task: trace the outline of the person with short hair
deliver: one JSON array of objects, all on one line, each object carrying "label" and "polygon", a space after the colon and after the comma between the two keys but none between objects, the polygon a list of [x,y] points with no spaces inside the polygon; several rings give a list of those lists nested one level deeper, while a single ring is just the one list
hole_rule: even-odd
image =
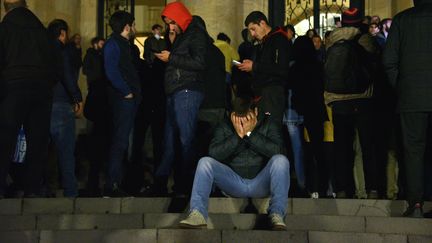
[{"label": "person with short hair", "polygon": [[209,148],[209,156],[199,160],[195,176],[190,203],[190,211],[188,217],[180,222],[180,228],[206,228],[207,226],[209,196],[214,184],[226,194],[232,197],[245,198],[260,198],[271,196],[268,212],[273,230],[285,230],[286,226],[284,222],[288,200],[288,193],[290,185],[289,160],[284,156],[285,148],[279,126],[272,121],[268,116],[258,118],[258,110],[250,97],[241,98],[237,97],[232,104],[233,109],[229,117],[217,127]]},{"label": "person with short hair", "polygon": [[128,195],[120,188],[123,177],[122,163],[129,144],[129,136],[134,124],[135,116],[138,105],[141,99],[141,90],[140,79],[134,64],[131,49],[130,39],[134,38],[135,32],[135,19],[130,13],[123,11],[117,11],[110,18],[109,23],[113,31],[113,33],[105,44],[104,51],[104,64],[105,72],[110,84],[108,88],[108,94],[112,115],[112,124],[111,143],[107,168],[106,185],[105,183],[104,195],[108,197],[120,197]]},{"label": "person with short hair", "polygon": [[63,76],[54,88],[54,92],[51,119],[50,132],[52,141],[56,149],[62,181],[63,192],[64,196],[73,198],[78,196],[78,185],[75,173],[75,143],[76,139],[75,134],[75,117],[81,117],[83,110],[82,94],[78,86],[78,78],[75,74],[73,63],[73,57],[66,47],[69,28],[67,22],[61,19],[55,19],[49,23],[48,30],[49,34],[56,44],[57,50],[61,55]]},{"label": "person with short hair", "polygon": [[292,57],[291,51],[292,47],[282,29],[273,29],[269,24],[266,16],[261,12],[257,11],[253,11],[245,18],[245,26],[248,28],[251,35],[258,43],[255,49],[254,58],[250,59],[245,59],[241,64],[237,65],[239,69],[252,75],[252,88],[255,96],[260,97],[258,107],[261,115],[267,113],[282,126],[282,120],[286,102],[284,86],[288,79],[289,63]]}]

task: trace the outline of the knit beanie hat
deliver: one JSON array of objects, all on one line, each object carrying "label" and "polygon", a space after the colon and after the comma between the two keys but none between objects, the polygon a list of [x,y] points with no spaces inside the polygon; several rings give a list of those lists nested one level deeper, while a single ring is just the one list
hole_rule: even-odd
[{"label": "knit beanie hat", "polygon": [[345,26],[358,26],[362,21],[362,17],[360,14],[360,13],[359,9],[355,8],[349,8],[349,9],[344,11],[342,14],[342,25]]}]

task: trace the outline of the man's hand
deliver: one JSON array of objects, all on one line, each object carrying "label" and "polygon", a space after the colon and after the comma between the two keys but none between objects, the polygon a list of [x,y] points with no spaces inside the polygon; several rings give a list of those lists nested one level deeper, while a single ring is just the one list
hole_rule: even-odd
[{"label": "man's hand", "polygon": [[80,103],[76,103],[73,108],[75,115],[76,118],[82,118],[83,114],[83,110],[84,106],[83,107],[83,102],[78,102]]},{"label": "man's hand", "polygon": [[257,117],[256,112],[249,112],[247,116],[246,117],[242,117],[241,120],[245,134],[249,133],[247,132],[252,132],[255,128],[257,124]]},{"label": "man's hand", "polygon": [[165,50],[160,53],[155,53],[154,55],[159,59],[164,62],[168,62],[169,60],[170,52]]},{"label": "man's hand", "polygon": [[246,59],[240,64],[236,66],[242,71],[247,72],[251,72],[253,67],[253,61],[249,60],[250,59]]},{"label": "man's hand", "polygon": [[127,99],[131,99],[134,98],[133,93],[129,93],[128,95],[123,98]]},{"label": "man's hand", "polygon": [[241,118],[240,118],[233,114],[235,112],[231,113],[231,120],[235,130],[240,138],[244,138],[244,137],[246,134],[245,130],[244,130],[242,125],[241,122]]}]

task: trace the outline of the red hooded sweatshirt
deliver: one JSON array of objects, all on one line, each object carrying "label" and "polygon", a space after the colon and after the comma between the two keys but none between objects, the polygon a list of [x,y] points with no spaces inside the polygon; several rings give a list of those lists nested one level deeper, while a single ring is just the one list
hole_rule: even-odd
[{"label": "red hooded sweatshirt", "polygon": [[162,12],[162,19],[164,16],[171,19],[175,21],[178,26],[180,27],[183,32],[187,29],[192,20],[192,16],[187,8],[180,2],[174,2],[167,5],[166,6]]}]

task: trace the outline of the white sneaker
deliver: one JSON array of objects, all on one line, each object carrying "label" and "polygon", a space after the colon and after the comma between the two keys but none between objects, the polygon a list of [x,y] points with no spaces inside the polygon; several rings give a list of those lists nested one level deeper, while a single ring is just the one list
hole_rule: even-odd
[{"label": "white sneaker", "polygon": [[180,228],[199,229],[207,228],[207,225],[206,220],[204,217],[198,210],[194,209],[189,214],[187,218],[181,221],[180,220],[179,226]]},{"label": "white sneaker", "polygon": [[311,194],[311,198],[314,199],[319,199],[319,193],[318,192],[314,192],[312,193]]},{"label": "white sneaker", "polygon": [[284,219],[281,215],[273,213],[273,214],[270,215],[270,218],[272,226],[272,230],[281,231],[286,230],[286,224],[284,223]]}]

